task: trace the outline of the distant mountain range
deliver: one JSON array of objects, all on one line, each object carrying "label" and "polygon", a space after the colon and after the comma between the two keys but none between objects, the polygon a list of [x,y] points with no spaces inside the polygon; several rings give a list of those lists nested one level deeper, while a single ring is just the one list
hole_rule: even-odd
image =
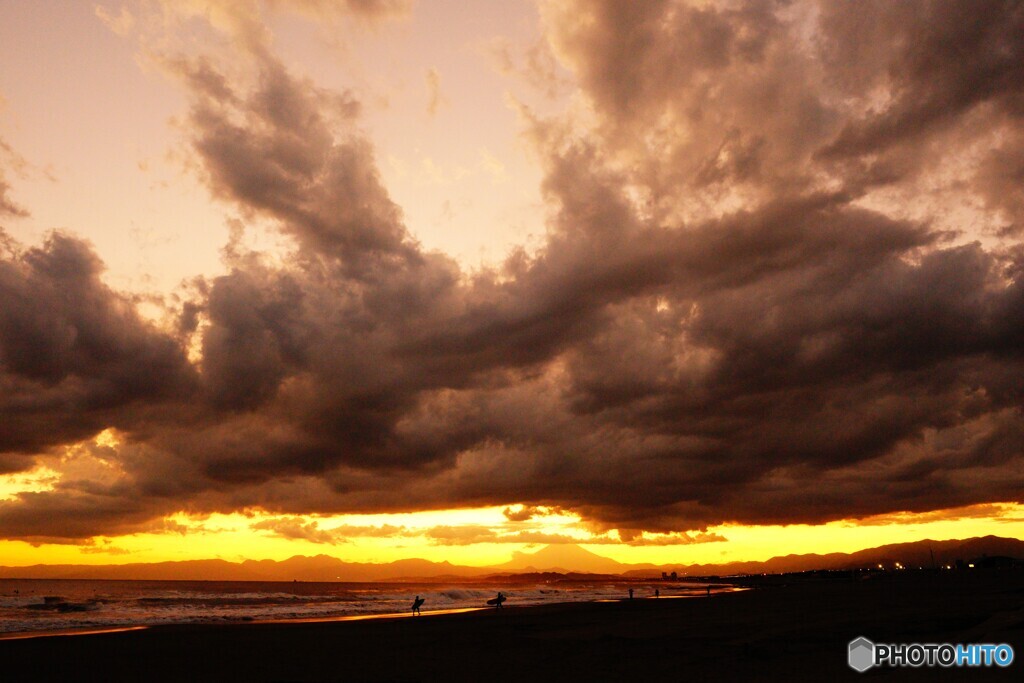
[{"label": "distant mountain range", "polygon": [[[700,576],[798,572],[817,570],[841,570],[863,568],[877,568],[880,564],[887,569],[892,569],[898,563],[907,568],[923,568],[953,566],[959,560],[966,562],[987,556],[992,557],[1000,556],[1024,559],[1024,540],[992,536],[986,536],[962,540],[948,540],[944,541],[924,540],[907,543],[885,545],[852,553],[811,554],[778,556],[762,562],[735,562],[723,564],[693,565],[681,565],[658,569],[662,571],[675,571],[680,575]],[[624,572],[631,576],[652,576],[649,570],[640,569]]]},{"label": "distant mountain range", "polygon": [[412,579],[467,579],[499,574],[555,572],[623,575],[637,578],[660,577],[662,572],[676,572],[678,576],[700,576],[796,572],[823,569],[845,569],[884,566],[891,569],[897,562],[910,568],[953,565],[958,560],[969,562],[977,558],[1001,556],[1024,558],[1024,540],[992,536],[962,540],[934,541],[930,540],[882,546],[851,553],[813,554],[780,556],[761,562],[736,562],[724,564],[658,566],[649,564],[623,564],[573,545],[549,545],[533,553],[516,552],[508,563],[487,567],[471,567],[413,559],[380,564],[345,562],[329,555],[295,556],[286,560],[247,560],[237,563],[218,559],[112,565],[37,565],[21,567],[0,567],[0,578],[30,578],[255,581],[389,581]]},{"label": "distant mountain range", "polygon": [[526,573],[541,572],[557,572],[561,573],[578,572],[601,574],[620,574],[632,570],[655,570],[657,565],[649,564],[624,564],[586,550],[577,545],[563,544],[559,545],[549,545],[533,553],[514,551],[512,561],[494,567],[493,570],[504,572]]}]

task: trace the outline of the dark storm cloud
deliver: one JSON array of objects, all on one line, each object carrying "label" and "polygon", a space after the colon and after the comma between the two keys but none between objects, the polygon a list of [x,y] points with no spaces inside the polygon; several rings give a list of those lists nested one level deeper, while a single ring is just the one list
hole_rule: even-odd
[{"label": "dark storm cloud", "polygon": [[521,505],[516,508],[509,506],[503,510],[503,515],[511,522],[524,522],[538,516],[544,516],[554,514],[559,511],[530,505]]},{"label": "dark storm cloud", "polygon": [[98,534],[115,535],[122,533],[133,533],[145,529],[156,511],[151,506],[124,496],[111,495],[108,491],[91,495],[62,496],[51,493],[20,493],[17,503],[0,500],[0,515],[4,537],[25,539],[35,543],[81,542]]},{"label": "dark storm cloud", "polygon": [[60,233],[53,233],[41,247],[8,253],[0,262],[0,431],[0,452],[7,454],[8,467],[18,468],[18,459],[11,460],[12,454],[31,454],[92,435],[107,427],[140,426],[151,411],[160,411],[161,401],[173,402],[185,395],[196,379],[178,342],[141,319],[131,300],[109,289],[100,279],[101,261],[86,243]]},{"label": "dark storm cloud", "polygon": [[[1024,443],[1021,383],[1024,367],[1024,252],[1019,244],[1020,36],[1019,4],[742,4],[694,9],[674,3],[554,2],[543,9],[551,48],[578,80],[590,111],[585,126],[572,117],[524,120],[544,166],[543,194],[551,215],[545,242],[532,253],[515,249],[501,265],[467,274],[445,255],[425,251],[408,231],[382,183],[354,98],[321,90],[260,51],[252,83],[229,82],[211,62],[175,61],[192,97],[189,140],[212,193],[250,219],[269,221],[294,240],[294,252],[276,261],[228,244],[225,276],[197,281],[172,337],[144,326],[126,301],[99,283],[96,255],[66,236],[4,263],[0,283],[16,302],[0,312],[4,380],[28,398],[10,406],[1,445],[13,470],[28,462],[24,456],[116,427],[125,433],[112,480],[62,479],[56,489],[0,504],[0,532],[8,536],[82,536],[127,530],[168,512],[261,508],[285,515],[503,505],[511,524],[546,508],[579,512],[593,528],[632,543],[717,541],[698,532],[720,522],[791,523],[1022,500]],[[945,202],[987,212],[982,242],[945,209],[911,213],[879,187],[914,195],[933,165],[948,175]],[[286,516],[259,529],[329,543],[335,532]],[[494,529],[432,530],[439,544],[494,540]],[[74,505],[75,523],[48,524],[57,504]],[[189,339],[201,350],[194,370],[181,355]]]},{"label": "dark storm cloud", "polygon": [[835,67],[834,73],[843,90],[862,97],[879,88],[888,96],[884,105],[869,108],[862,117],[844,124],[834,140],[822,152],[831,155],[863,155],[903,144],[941,128],[958,124],[966,113],[984,104],[1017,117],[1024,113],[1024,43],[1020,38],[1024,29],[1024,6],[1017,2],[936,0],[929,2],[903,3],[869,2],[854,6],[844,3],[826,3],[822,5],[823,50],[826,64]]},{"label": "dark storm cloud", "polygon": [[[557,53],[576,76],[594,107],[602,150],[631,164],[633,178],[652,212],[675,211],[688,200],[705,206],[730,192],[742,191],[746,201],[795,193],[814,180],[806,161],[832,132],[840,115],[829,98],[824,97],[820,63],[802,47],[798,32],[778,15],[788,11],[768,2],[730,3],[729,7],[691,7],[683,3],[660,0],[635,7],[603,0],[596,2],[544,2],[542,6],[550,39]],[[694,194],[681,198],[680,192],[690,188]],[[806,3],[790,7],[806,12]]]},{"label": "dark storm cloud", "polygon": [[257,86],[242,102],[207,64],[179,66],[199,97],[192,113],[195,148],[203,161],[213,192],[252,211],[262,212],[280,221],[283,229],[312,251],[342,257],[355,268],[363,258],[393,254],[410,258],[414,252],[401,220],[400,210],[390,199],[380,181],[369,142],[354,132],[335,141],[331,125],[353,118],[359,106],[348,94],[339,96],[319,90],[312,83],[293,78],[277,61],[263,60]]},{"label": "dark storm cloud", "polygon": [[1003,144],[992,149],[979,166],[975,180],[986,204],[990,207],[1002,210],[1005,222],[999,233],[1019,237],[1024,230],[1022,219],[1024,215],[1024,132],[1019,132],[1015,135],[1008,136]]}]

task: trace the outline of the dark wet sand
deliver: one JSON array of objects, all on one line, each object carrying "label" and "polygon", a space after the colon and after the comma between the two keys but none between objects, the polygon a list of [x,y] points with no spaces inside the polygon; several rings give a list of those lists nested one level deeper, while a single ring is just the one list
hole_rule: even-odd
[{"label": "dark wet sand", "polygon": [[[3,680],[208,681],[517,681],[894,680],[1020,680],[1024,666],[1024,572],[977,571],[890,575],[866,581],[801,579],[744,592],[692,599],[639,599],[631,602],[552,605],[411,618],[339,622],[163,627],[131,632],[0,641],[0,676]],[[1013,645],[1017,658],[1009,670],[876,670],[859,675],[846,665],[846,644],[859,634],[878,642],[1005,642]]]}]

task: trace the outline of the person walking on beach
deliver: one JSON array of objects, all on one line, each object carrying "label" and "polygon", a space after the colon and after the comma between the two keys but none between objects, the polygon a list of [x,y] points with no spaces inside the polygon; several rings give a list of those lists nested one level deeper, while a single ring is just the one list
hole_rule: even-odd
[{"label": "person walking on beach", "polygon": [[711,592],[711,588],[710,584],[708,584],[706,589],[708,598],[709,597]]},{"label": "person walking on beach", "polygon": [[421,613],[420,610],[421,605],[426,601],[418,595],[417,595],[412,606],[412,615],[418,615]]},{"label": "person walking on beach", "polygon": [[506,599],[502,592],[499,592],[495,600],[496,609],[503,609],[503,603]]},{"label": "person walking on beach", "polygon": [[660,589],[656,588],[655,593],[655,598],[659,598],[660,596]]},{"label": "person walking on beach", "polygon": [[628,592],[629,596],[629,600],[633,600],[634,593],[634,589],[633,588],[629,588]]}]

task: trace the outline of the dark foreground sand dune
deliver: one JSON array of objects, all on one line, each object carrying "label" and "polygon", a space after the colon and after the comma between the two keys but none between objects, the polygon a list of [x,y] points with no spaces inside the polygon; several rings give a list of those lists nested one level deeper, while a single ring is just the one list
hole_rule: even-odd
[{"label": "dark foreground sand dune", "polygon": [[[558,605],[426,617],[325,623],[166,627],[124,633],[0,641],[0,669],[3,680],[210,681],[476,681],[499,680],[535,681],[874,680],[1020,680],[1024,667],[1024,572],[979,571],[888,575],[865,581],[807,580],[708,598]],[[1009,670],[876,670],[859,675],[846,665],[846,644],[860,634],[878,642],[1008,642],[1018,657]]]}]

